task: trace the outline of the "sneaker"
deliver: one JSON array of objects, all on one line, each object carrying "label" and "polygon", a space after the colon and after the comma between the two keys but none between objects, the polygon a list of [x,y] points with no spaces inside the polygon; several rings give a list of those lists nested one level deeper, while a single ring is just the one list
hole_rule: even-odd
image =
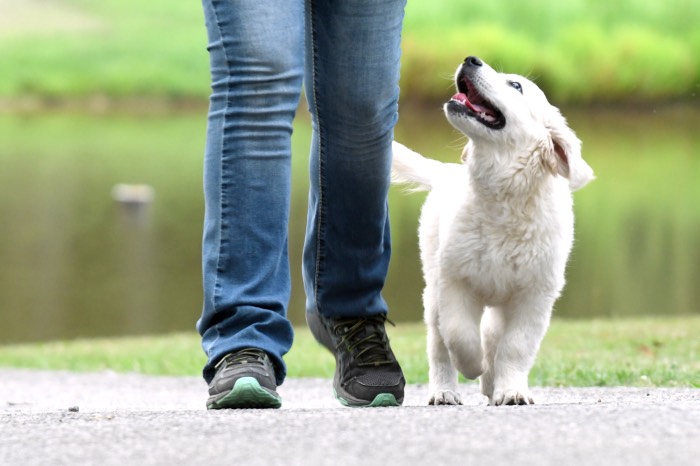
[{"label": "sneaker", "polygon": [[207,402],[207,409],[244,408],[279,408],[281,404],[281,399],[277,392],[273,365],[265,352],[258,349],[249,348],[225,355],[216,366],[217,371],[209,386],[209,392],[210,396]]},{"label": "sneaker", "polygon": [[315,339],[333,353],[336,360],[336,367],[333,384],[336,398],[345,406],[360,407],[398,406],[403,402],[405,382],[402,371],[390,347],[384,326],[386,315],[346,318],[326,318],[317,313],[306,313],[306,320]]}]

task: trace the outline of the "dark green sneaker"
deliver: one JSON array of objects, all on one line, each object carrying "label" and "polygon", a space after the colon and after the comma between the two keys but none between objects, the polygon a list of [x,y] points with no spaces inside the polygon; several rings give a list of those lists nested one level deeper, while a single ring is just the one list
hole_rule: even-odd
[{"label": "dark green sneaker", "polygon": [[333,384],[336,398],[345,406],[362,407],[398,406],[403,402],[405,381],[402,371],[390,347],[384,326],[386,319],[386,315],[332,319],[324,317],[317,313],[307,313],[306,318],[310,329],[316,340],[332,352],[336,360],[336,367]]},{"label": "dark green sneaker", "polygon": [[207,402],[207,409],[279,408],[281,404],[281,399],[277,392],[273,365],[265,352],[258,349],[248,348],[224,356],[216,366],[217,371],[209,386],[209,392],[210,396]]}]

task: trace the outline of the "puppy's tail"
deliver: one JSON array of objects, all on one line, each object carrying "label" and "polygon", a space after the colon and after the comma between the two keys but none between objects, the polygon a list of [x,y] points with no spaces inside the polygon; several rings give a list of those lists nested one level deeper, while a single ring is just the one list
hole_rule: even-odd
[{"label": "puppy's tail", "polygon": [[392,183],[399,184],[410,184],[413,191],[428,191],[432,189],[444,164],[435,160],[428,159],[413,151],[398,142],[394,141],[392,147],[393,151],[392,170]]}]

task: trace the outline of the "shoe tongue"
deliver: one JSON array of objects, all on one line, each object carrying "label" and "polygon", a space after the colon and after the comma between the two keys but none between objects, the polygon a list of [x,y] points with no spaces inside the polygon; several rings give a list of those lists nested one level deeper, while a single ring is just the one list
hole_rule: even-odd
[{"label": "shoe tongue", "polygon": [[373,335],[378,333],[376,324],[365,320],[359,321],[350,321],[344,324],[343,327],[343,332],[350,332],[355,326],[359,327],[352,331],[353,335],[352,339],[355,340],[361,339],[370,335]]},{"label": "shoe tongue", "polygon": [[261,363],[262,361],[261,355],[256,351],[247,350],[243,350],[234,355],[232,359],[235,363],[242,364],[257,363]]}]

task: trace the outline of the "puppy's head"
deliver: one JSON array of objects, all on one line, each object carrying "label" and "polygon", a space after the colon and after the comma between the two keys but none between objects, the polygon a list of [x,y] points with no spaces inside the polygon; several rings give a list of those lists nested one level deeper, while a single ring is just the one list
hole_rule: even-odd
[{"label": "puppy's head", "polygon": [[543,164],[552,174],[566,177],[572,190],[579,189],[593,179],[593,171],[581,157],[581,142],[569,127],[558,109],[550,104],[543,93],[533,82],[519,75],[499,73],[478,58],[470,56],[458,68],[455,77],[457,92],[444,107],[447,118],[453,126],[469,137],[470,141],[462,155],[464,159],[477,147],[482,145],[491,147],[500,154],[513,154],[519,157],[527,150],[541,158]]}]

